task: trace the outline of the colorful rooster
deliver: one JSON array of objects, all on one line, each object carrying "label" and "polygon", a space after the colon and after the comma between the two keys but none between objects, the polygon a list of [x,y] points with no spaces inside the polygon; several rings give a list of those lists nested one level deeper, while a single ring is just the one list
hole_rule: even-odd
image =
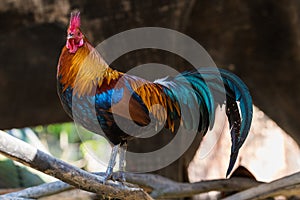
[{"label": "colorful rooster", "polygon": [[[118,150],[120,154],[120,171],[124,170],[125,153],[127,141],[144,132],[143,126],[155,129],[156,126],[147,126],[151,124],[162,124],[173,133],[176,127],[174,122],[179,121],[188,130],[196,130],[203,135],[214,125],[215,107],[225,105],[227,117],[230,125],[232,142],[231,155],[227,175],[231,172],[237,157],[240,148],[248,135],[252,118],[252,99],[245,84],[235,75],[227,71],[220,69],[207,68],[186,72],[174,77],[168,77],[151,82],[135,76],[126,74],[112,69],[107,64],[96,49],[91,45],[80,29],[80,16],[78,11],[73,11],[71,15],[70,22],[67,32],[67,42],[61,53],[57,69],[57,79],[58,93],[63,106],[67,113],[84,127],[93,132],[105,135],[113,146],[108,168],[106,174],[105,181],[111,177]],[[120,123],[116,123],[117,119],[125,127],[133,121],[135,125],[133,129],[120,128]],[[123,172],[120,179],[124,180]],[[197,118],[194,113],[200,113]],[[134,134],[128,134],[131,130]]]}]

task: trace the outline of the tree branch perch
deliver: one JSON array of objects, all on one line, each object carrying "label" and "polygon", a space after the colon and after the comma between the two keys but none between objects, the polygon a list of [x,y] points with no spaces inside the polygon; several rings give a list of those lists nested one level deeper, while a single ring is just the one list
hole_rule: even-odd
[{"label": "tree branch perch", "polygon": [[[245,178],[241,178],[225,179],[204,181],[193,183],[179,183],[163,177],[158,175],[150,174],[140,174],[126,173],[127,181],[137,184],[150,190],[152,198],[158,198],[162,199],[167,198],[171,198],[186,197],[195,195],[201,193],[218,190],[223,191],[242,190],[259,185],[260,183],[250,179]],[[55,181],[57,182],[47,183],[37,186],[25,189],[20,191],[7,194],[0,197],[14,197],[37,198],[47,196],[55,194],[72,189],[74,189],[74,187],[61,181]],[[97,173],[97,175],[102,175],[105,173]]]},{"label": "tree branch perch", "polygon": [[125,184],[118,182],[111,181],[107,181],[106,184],[102,184],[103,180],[103,177],[92,174],[85,171],[53,157],[10,135],[0,130],[0,153],[12,159],[22,163],[28,166],[52,176],[57,178],[65,182],[78,188],[108,197],[123,199],[146,199],[144,200],[152,199],[149,195],[140,188],[136,187],[131,184]]},{"label": "tree branch perch", "polygon": [[[193,183],[179,183],[158,175],[150,174],[144,174],[126,173],[126,179],[128,183],[122,183],[115,181],[109,181],[102,185],[104,173],[90,173],[75,167],[67,163],[53,157],[41,151],[18,139],[13,137],[0,130],[0,153],[33,168],[62,180],[64,182],[58,181],[44,184],[4,195],[0,197],[15,198],[36,198],[50,195],[75,188],[78,188],[108,197],[124,199],[141,199],[186,197],[210,191],[237,191],[246,190],[226,199],[228,200],[242,199],[255,199],[268,197],[284,193],[283,190],[299,190],[300,184],[300,173],[266,184],[262,184],[254,180],[245,178],[237,178],[214,180],[204,181]],[[135,185],[138,185],[150,192],[150,196],[142,189]]]}]

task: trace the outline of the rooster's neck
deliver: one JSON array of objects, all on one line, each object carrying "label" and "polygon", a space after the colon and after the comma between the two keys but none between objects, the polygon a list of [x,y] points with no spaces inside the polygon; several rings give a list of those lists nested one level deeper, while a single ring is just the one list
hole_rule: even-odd
[{"label": "rooster's neck", "polygon": [[91,46],[86,40],[84,45],[78,49],[76,53],[70,53],[66,47],[63,48],[59,61],[57,73],[57,77],[63,86],[63,90],[69,87],[73,88],[73,92],[77,93],[79,96],[87,94],[92,94],[97,86],[101,86],[102,82],[106,75],[108,71],[112,71],[96,49]]}]

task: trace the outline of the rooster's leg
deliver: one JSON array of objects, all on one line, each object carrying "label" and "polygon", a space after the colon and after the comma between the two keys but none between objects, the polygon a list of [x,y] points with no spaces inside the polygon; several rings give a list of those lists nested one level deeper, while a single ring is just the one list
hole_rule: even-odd
[{"label": "rooster's leg", "polygon": [[113,145],[112,151],[110,157],[110,158],[107,169],[105,174],[104,181],[104,182],[109,179],[111,178],[114,166],[115,166],[116,161],[116,157],[119,149],[119,145],[115,145],[114,147]]},{"label": "rooster's leg", "polygon": [[119,177],[120,181],[125,182],[126,178],[125,180],[125,173],[126,159],[127,143],[125,143],[120,147],[119,152],[119,157],[120,155],[119,164]]}]

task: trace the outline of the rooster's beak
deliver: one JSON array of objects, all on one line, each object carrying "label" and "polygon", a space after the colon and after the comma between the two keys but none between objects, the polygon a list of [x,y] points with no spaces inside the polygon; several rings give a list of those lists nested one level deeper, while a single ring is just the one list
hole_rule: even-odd
[{"label": "rooster's beak", "polygon": [[69,33],[67,37],[67,39],[71,39],[74,38],[74,34],[73,33]]}]

